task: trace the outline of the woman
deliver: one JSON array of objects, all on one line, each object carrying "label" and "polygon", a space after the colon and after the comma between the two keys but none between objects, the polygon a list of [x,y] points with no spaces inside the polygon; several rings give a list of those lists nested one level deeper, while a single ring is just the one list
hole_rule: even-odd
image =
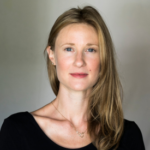
[{"label": "woman", "polygon": [[3,150],[13,149],[15,150],[42,149],[46,150],[51,149],[87,149],[110,150],[114,149],[121,150],[134,150],[145,150],[141,131],[135,122],[124,119],[123,114],[121,100],[121,85],[118,76],[115,63],[112,41],[108,30],[102,18],[96,9],[90,6],[87,6],[82,9],[80,8],[73,8],[65,12],[57,19],[52,28],[49,36],[48,43],[44,52],[47,57],[47,67],[51,86],[56,96],[56,97],[52,102],[37,110],[32,112],[22,112],[14,114],[5,119],[0,132],[0,149]]}]

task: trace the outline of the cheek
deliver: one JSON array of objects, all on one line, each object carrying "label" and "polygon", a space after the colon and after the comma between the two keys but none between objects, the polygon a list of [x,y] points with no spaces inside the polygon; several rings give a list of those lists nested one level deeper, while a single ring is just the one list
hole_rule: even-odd
[{"label": "cheek", "polygon": [[92,73],[99,73],[100,69],[100,63],[99,58],[98,60],[94,60],[90,62],[89,67],[89,72]]},{"label": "cheek", "polygon": [[56,59],[57,63],[57,67],[56,67],[58,79],[62,80],[59,78],[61,78],[65,77],[66,73],[70,73],[68,72],[69,70],[69,65],[70,67],[69,63],[70,65],[70,60],[62,57],[60,59],[60,57]]},{"label": "cheek", "polygon": [[57,58],[57,64],[59,67],[59,69],[63,70],[61,71],[68,69],[68,68],[71,63],[70,59],[65,57],[61,57]]},{"label": "cheek", "polygon": [[96,83],[98,79],[100,70],[100,61],[96,60],[94,61],[90,64],[89,70],[89,74],[90,74],[89,78],[92,82],[92,86],[94,86]]},{"label": "cheek", "polygon": [[63,61],[59,61],[57,67],[58,65],[58,71],[63,72],[65,71],[66,72],[68,67],[67,63]]}]

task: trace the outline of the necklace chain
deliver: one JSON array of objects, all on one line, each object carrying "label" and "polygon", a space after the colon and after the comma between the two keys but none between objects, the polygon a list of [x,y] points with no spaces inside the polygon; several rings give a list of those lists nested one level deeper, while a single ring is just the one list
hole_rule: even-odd
[{"label": "necklace chain", "polygon": [[65,117],[61,114],[59,110],[55,107],[53,103],[52,104],[57,111],[67,120],[71,123],[74,129],[78,135],[82,138],[84,137],[84,133],[85,133],[87,129],[83,132],[81,132],[77,131],[73,124]]}]

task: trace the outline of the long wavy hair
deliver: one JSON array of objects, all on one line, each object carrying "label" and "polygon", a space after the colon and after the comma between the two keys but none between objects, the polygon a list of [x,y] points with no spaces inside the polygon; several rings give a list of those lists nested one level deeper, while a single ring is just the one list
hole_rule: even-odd
[{"label": "long wavy hair", "polygon": [[121,137],[123,133],[124,125],[124,120],[122,106],[122,87],[118,75],[115,62],[114,55],[114,48],[110,34],[105,23],[103,19],[99,13],[94,7],[90,6],[86,6],[81,9],[79,6],[76,8],[72,8],[66,11],[61,15],[57,19],[54,24],[50,32],[47,45],[44,51],[44,55],[47,60],[47,68],[50,82],[52,89],[56,96],[57,96],[59,89],[59,81],[57,77],[56,70],[56,66],[52,65],[47,54],[46,48],[51,45],[51,50],[55,51],[55,42],[58,35],[61,29],[70,24],[75,23],[85,23],[94,27],[97,32],[99,41],[100,59],[100,68],[99,77],[96,83],[93,87],[89,97],[88,107],[87,110],[89,118],[88,121],[88,126],[87,130],[93,140],[93,144],[95,145],[98,150],[107,150],[113,147],[114,150],[118,148]]}]

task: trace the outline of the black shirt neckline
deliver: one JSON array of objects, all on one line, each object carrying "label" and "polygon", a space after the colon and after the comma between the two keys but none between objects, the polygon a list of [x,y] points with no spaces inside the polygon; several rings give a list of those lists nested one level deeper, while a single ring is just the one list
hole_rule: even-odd
[{"label": "black shirt neckline", "polygon": [[75,148],[67,148],[60,145],[59,145],[50,139],[44,132],[40,127],[36,121],[35,119],[30,112],[26,111],[26,112],[30,117],[31,120],[37,128],[42,136],[42,137],[46,138],[44,139],[50,142],[50,143],[57,147],[57,148],[63,150],[61,149],[68,150],[85,150],[90,149],[94,147],[96,149],[94,145],[91,143],[83,147]]}]

